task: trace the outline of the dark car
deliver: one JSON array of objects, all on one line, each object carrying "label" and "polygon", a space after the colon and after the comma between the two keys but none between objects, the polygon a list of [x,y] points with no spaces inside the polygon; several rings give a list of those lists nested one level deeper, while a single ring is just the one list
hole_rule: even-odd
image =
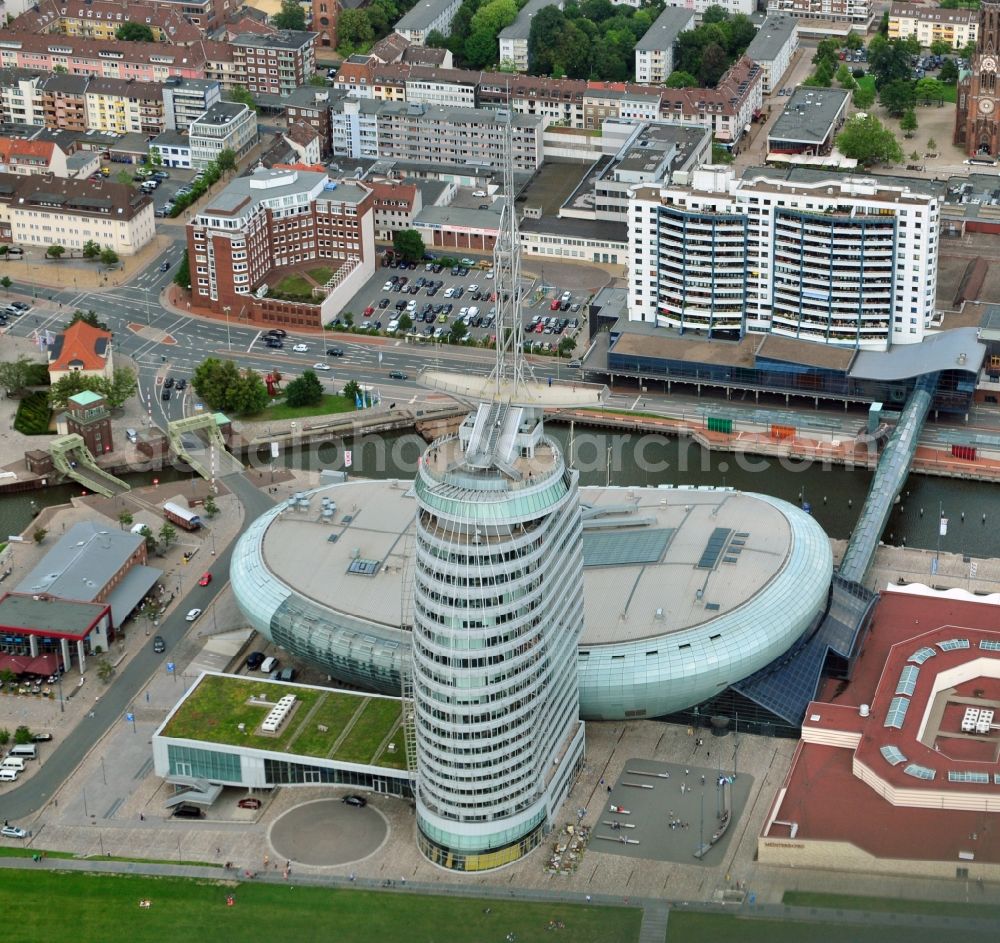
[{"label": "dark car", "polygon": [[284,345],[282,341],[279,338],[269,337],[266,340],[266,347],[273,349],[283,349]]},{"label": "dark car", "polygon": [[327,356],[338,357],[344,357],[344,350],[339,347],[331,347],[326,350]]},{"label": "dark car", "polygon": [[173,811],[173,816],[180,818],[202,818],[204,814],[203,810],[195,806],[187,804],[182,804]]},{"label": "dark car", "polygon": [[171,388],[164,388],[161,394],[161,399],[168,402],[171,398]]},{"label": "dark car", "polygon": [[153,651],[156,653],[161,653],[165,652],[165,641],[163,637],[159,635],[155,635],[153,642]]},{"label": "dark car", "polygon": [[284,338],[287,336],[287,332],[282,329],[272,329],[267,332],[267,336],[279,338]]},{"label": "dark car", "polygon": [[350,794],[343,797],[342,801],[348,805],[358,807],[365,807],[367,804],[367,800],[362,796],[355,794]]},{"label": "dark car", "polygon": [[173,387],[175,382],[174,377],[168,376],[164,382],[164,388],[168,389]]},{"label": "dark car", "polygon": [[390,299],[386,298],[382,298],[378,304],[378,308],[383,310],[388,307],[390,303]]},{"label": "dark car", "polygon": [[185,390],[187,385],[187,381],[185,378],[181,378],[176,381],[175,386],[176,390],[181,391]]},{"label": "dark car", "polygon": [[265,659],[264,653],[257,651],[253,651],[247,657],[245,663],[246,668],[250,670],[257,670]]},{"label": "dark car", "polygon": [[389,377],[393,379],[404,380],[408,379],[407,374],[401,371],[395,370],[389,371]]}]

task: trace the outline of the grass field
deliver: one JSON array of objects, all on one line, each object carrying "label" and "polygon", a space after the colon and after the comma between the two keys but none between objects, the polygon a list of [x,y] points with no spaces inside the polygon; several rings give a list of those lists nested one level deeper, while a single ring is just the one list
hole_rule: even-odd
[{"label": "grass field", "polygon": [[14,421],[14,428],[19,432],[25,435],[45,435],[50,433],[50,422],[51,412],[48,401],[48,394],[40,391],[27,394],[18,405]]},{"label": "grass field", "polygon": [[[309,723],[293,741],[290,748],[293,752],[312,756],[323,757],[328,756],[341,733],[362,703],[362,698],[351,695],[330,692],[323,695],[316,711],[312,716]],[[319,729],[322,725],[327,728],[325,732]]]},{"label": "grass field", "polygon": [[958,934],[949,936],[947,932],[937,928],[860,926],[837,923],[807,923],[792,921],[753,919],[733,915],[684,912],[673,909],[670,915],[666,943],[944,943],[951,940],[960,940],[964,943],[987,943],[996,939],[994,934],[978,933],[965,929]]},{"label": "grass field", "polygon": [[291,274],[284,277],[274,285],[274,292],[280,294],[309,296],[314,286],[305,278],[301,275]]},{"label": "grass field", "polygon": [[[373,698],[366,705],[334,755],[335,759],[347,762],[368,762],[376,754],[381,743],[399,721],[401,710],[399,701]],[[397,747],[402,747],[402,737]]]},{"label": "grass field", "polygon": [[841,895],[822,893],[787,891],[783,897],[783,903],[792,906],[810,907],[941,916],[951,916],[973,918],[1000,918],[1000,906],[956,901],[938,901],[919,899],[898,899],[857,895]]},{"label": "grass field", "polygon": [[[329,939],[342,943],[498,943],[512,932],[519,943],[634,943],[638,938],[641,910],[560,904],[490,901],[357,891],[335,891],[291,885],[242,884],[235,887],[224,882],[102,876],[27,870],[6,871],[0,884],[0,903],[7,914],[17,913],[17,935],[47,943],[105,943],[109,940],[127,940],[131,943],[176,943],[210,934],[215,943],[243,943],[249,941],[288,943]],[[548,921],[563,922],[566,930],[548,931]],[[226,894],[234,894],[234,907],[226,906]],[[152,902],[148,909],[138,908],[141,898]]]},{"label": "grass field", "polygon": [[356,403],[351,399],[333,394],[326,394],[320,403],[312,406],[290,407],[279,401],[269,406],[264,410],[252,418],[256,421],[267,420],[295,419],[350,412],[356,410]]},{"label": "grass field", "polygon": [[334,269],[324,266],[319,266],[307,270],[307,274],[321,287],[334,275]]}]

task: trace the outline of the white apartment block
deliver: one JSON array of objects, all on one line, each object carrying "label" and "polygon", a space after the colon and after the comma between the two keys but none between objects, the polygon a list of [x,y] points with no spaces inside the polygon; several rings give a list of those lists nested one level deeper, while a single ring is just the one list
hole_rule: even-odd
[{"label": "white apartment block", "polygon": [[877,350],[922,341],[934,315],[939,239],[939,200],[934,196],[884,184],[874,177],[837,177],[810,183],[789,182],[781,171],[736,181],[732,170],[716,167],[693,171],[688,185],[635,190],[628,219],[630,318],[680,330],[727,337],[761,332],[834,345]]},{"label": "white apartment block", "polygon": [[[731,15],[739,14],[750,15],[756,12],[756,0],[704,0],[672,0],[669,6],[686,9],[693,11],[699,19],[709,7],[715,5],[720,6]],[[641,6],[641,2],[632,2],[628,4],[637,7]]]},{"label": "white apartment block", "polygon": [[502,65],[508,64],[517,72],[526,72],[528,68],[528,42],[532,22],[536,14],[547,7],[554,6],[562,10],[564,3],[560,0],[529,0],[520,10],[515,21],[500,31],[498,35],[499,61]]},{"label": "white apartment block", "polygon": [[786,12],[800,19],[848,23],[867,29],[873,20],[875,12],[874,0],[768,0],[767,13]]},{"label": "white apartment block", "polygon": [[[331,108],[331,142],[334,155],[350,157],[371,157],[436,163],[502,166],[505,116],[488,109],[447,108],[407,103],[344,99]],[[543,155],[542,122],[536,118],[512,115],[514,170],[532,172],[541,165]]]},{"label": "white apartment block", "polygon": [[967,9],[953,9],[892,2],[889,12],[888,29],[888,38],[906,38],[914,34],[922,47],[928,47],[940,40],[947,42],[955,49],[961,49],[969,43],[976,41],[978,36],[979,14],[977,10]]},{"label": "white apartment block", "polygon": [[[452,78],[441,79],[430,76],[410,76],[405,82],[405,96],[408,103],[435,105],[457,108],[476,108],[476,90],[479,73],[469,73],[475,77],[468,81],[457,81]],[[438,70],[426,70],[429,72]]]},{"label": "white apartment block", "polygon": [[203,169],[216,159],[221,151],[228,148],[236,152],[237,158],[241,157],[253,147],[257,139],[257,118],[255,113],[244,104],[221,102],[215,104],[203,115],[191,123],[189,130],[189,138],[191,153],[191,165],[197,169]]},{"label": "white apartment block", "polygon": [[393,30],[402,35],[410,42],[416,45],[423,45],[429,33],[436,30],[447,36],[450,32],[451,24],[461,4],[461,0],[421,0],[398,21]]},{"label": "white apartment block", "polygon": [[762,68],[763,76],[763,93],[768,94],[780,87],[782,78],[790,67],[795,52],[798,47],[798,29],[797,20],[788,13],[770,13],[767,17],[747,49],[745,54]]},{"label": "white apartment block", "polygon": [[693,29],[695,24],[695,13],[688,8],[667,6],[634,47],[636,82],[662,84],[674,69],[674,59],[673,50],[678,36],[681,32]]}]

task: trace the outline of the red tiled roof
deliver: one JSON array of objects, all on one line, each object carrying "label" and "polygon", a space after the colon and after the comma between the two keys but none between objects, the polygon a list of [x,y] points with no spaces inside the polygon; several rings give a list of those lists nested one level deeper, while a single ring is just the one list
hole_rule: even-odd
[{"label": "red tiled roof", "polygon": [[[106,361],[106,353],[109,349],[112,335],[108,332],[94,327],[82,321],[77,321],[63,332],[58,358],[49,363],[49,371],[66,371],[72,368],[90,371],[104,370]],[[105,354],[100,354],[98,350],[103,350]]]},{"label": "red tiled roof", "polygon": [[13,158],[38,158],[45,161],[46,166],[50,165],[55,149],[54,141],[32,141],[2,137],[0,141],[0,160],[4,163],[10,163]]}]

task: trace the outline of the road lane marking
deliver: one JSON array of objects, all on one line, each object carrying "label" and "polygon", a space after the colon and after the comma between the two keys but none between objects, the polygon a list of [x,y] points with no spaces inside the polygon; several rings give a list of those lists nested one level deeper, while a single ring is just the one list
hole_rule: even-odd
[{"label": "road lane marking", "polygon": [[259,340],[262,335],[262,330],[258,331],[251,341],[247,348],[247,353],[250,353],[255,343]]}]

